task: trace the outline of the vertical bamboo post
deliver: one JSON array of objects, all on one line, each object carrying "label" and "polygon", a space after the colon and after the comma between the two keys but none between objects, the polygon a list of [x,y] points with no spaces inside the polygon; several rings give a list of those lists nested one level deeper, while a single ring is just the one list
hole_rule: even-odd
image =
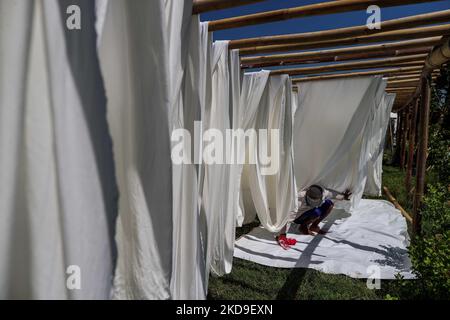
[{"label": "vertical bamboo post", "polygon": [[397,166],[400,162],[401,148],[402,128],[402,111],[401,111],[397,113],[397,123],[395,133],[395,151],[393,156],[392,163]]},{"label": "vertical bamboo post", "polygon": [[411,192],[411,182],[413,170],[414,161],[414,157],[416,141],[416,132],[418,107],[419,103],[419,99],[416,99],[412,107],[412,111],[410,128],[409,141],[409,147],[407,165],[407,171],[405,183],[407,193]]},{"label": "vertical bamboo post", "polygon": [[422,78],[421,89],[420,118],[419,123],[419,141],[417,163],[417,177],[414,201],[413,231],[416,235],[421,233],[421,217],[420,212],[422,205],[423,198],[425,187],[426,163],[427,158],[428,138],[428,129],[431,99],[431,87],[429,78]]},{"label": "vertical bamboo post", "polygon": [[403,126],[402,133],[402,143],[400,158],[400,167],[402,170],[405,169],[406,153],[406,141],[408,137],[409,121],[410,118],[409,109],[403,111],[403,118],[402,122]]}]

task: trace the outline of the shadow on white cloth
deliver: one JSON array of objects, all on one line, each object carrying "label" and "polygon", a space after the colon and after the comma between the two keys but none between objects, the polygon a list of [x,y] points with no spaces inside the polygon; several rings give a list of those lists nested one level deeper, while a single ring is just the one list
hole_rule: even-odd
[{"label": "shadow on white cloth", "polygon": [[309,236],[298,234],[297,225],[292,224],[288,236],[297,239],[297,244],[288,250],[283,249],[274,241],[274,235],[261,227],[254,228],[250,233],[240,238],[236,243],[234,257],[251,261],[259,264],[281,268],[309,268],[332,274],[343,274],[355,278],[378,277],[370,267],[374,266],[379,267],[379,279],[395,279],[396,274],[400,274],[406,278],[413,278],[411,271],[411,265],[407,250],[409,243],[406,221],[395,207],[387,201],[377,200],[362,200],[358,206],[351,215],[342,210],[334,210],[326,220],[322,223],[321,227],[329,232],[325,236]]}]

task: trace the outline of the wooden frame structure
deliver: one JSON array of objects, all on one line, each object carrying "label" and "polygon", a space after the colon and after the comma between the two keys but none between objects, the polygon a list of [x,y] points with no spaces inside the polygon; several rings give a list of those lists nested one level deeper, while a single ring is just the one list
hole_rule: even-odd
[{"label": "wooden frame structure", "polygon": [[[380,75],[387,79],[387,91],[397,95],[393,111],[398,112],[399,129],[397,144],[399,148],[402,168],[406,167],[406,187],[411,190],[413,168],[416,157],[416,184],[414,188],[414,213],[412,219],[415,233],[420,233],[420,210],[425,187],[425,175],[428,139],[428,125],[432,82],[439,76],[439,68],[450,59],[450,9],[382,21],[380,29],[370,29],[365,25],[303,33],[268,36],[246,39],[237,39],[229,41],[229,49],[238,49],[241,57],[241,70],[267,68],[271,69],[271,75],[287,74],[291,76],[295,88],[304,82]],[[209,31],[229,29],[299,18],[361,10],[365,10],[373,4],[383,8],[436,1],[438,0],[339,0],[233,17],[209,22]],[[261,2],[262,0],[194,0],[193,14]]]}]

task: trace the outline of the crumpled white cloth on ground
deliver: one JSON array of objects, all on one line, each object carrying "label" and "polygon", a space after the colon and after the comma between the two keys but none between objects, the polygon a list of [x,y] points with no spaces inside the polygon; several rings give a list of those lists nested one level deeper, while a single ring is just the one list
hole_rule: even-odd
[{"label": "crumpled white cloth on ground", "polygon": [[[322,228],[330,230],[325,236],[312,236],[300,235],[296,229],[297,225],[292,224],[288,236],[297,240],[297,244],[286,251],[275,242],[274,235],[261,227],[254,228],[250,233],[242,237],[236,242],[234,256],[263,265],[281,268],[309,268],[332,274],[343,274],[355,278],[367,278],[371,276],[381,279],[395,279],[396,274],[400,273],[406,278],[413,278],[411,271],[411,265],[407,250],[409,243],[409,238],[405,219],[395,207],[387,201],[362,199],[351,215],[340,209],[335,209],[322,224]],[[379,271],[379,275],[375,273]]]}]

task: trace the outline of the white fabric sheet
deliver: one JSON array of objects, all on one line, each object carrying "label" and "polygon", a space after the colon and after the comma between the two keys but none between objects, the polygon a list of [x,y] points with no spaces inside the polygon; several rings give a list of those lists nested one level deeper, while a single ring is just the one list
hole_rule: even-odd
[{"label": "white fabric sheet", "polygon": [[[255,129],[256,120],[260,104],[262,101],[269,78],[270,72],[262,70],[264,71],[253,73],[248,73],[243,76],[241,92],[239,101],[238,120],[234,128],[243,130],[244,132],[250,129]],[[239,206],[237,216],[237,225],[241,226],[244,224],[252,222],[256,216],[256,209],[254,208],[253,201],[251,197],[250,186],[248,179],[248,173],[251,166],[248,162],[249,158],[249,148],[253,147],[252,152],[256,152],[258,146],[254,145],[252,146],[242,145],[240,152],[243,152],[246,160],[245,164],[240,166],[241,172],[239,186]]]},{"label": "white fabric sheet", "polygon": [[[173,243],[177,246],[178,241],[173,242],[173,237],[196,239],[196,235],[185,233],[184,225],[174,230],[173,223],[178,224],[183,214],[195,218],[197,202],[185,187],[191,187],[196,190],[194,168],[176,168],[172,170],[170,137],[172,128],[183,127],[182,85],[187,54],[192,5],[191,1],[176,2],[135,0],[137,1],[109,1],[106,9],[99,48],[99,53],[108,100],[108,120],[113,140],[116,173],[120,194],[116,240],[118,245],[118,263],[115,276],[115,299],[165,299],[184,296],[201,292],[201,287],[186,288],[189,284],[177,278],[171,287],[171,272],[181,272],[178,265],[183,259],[182,252],[173,252]],[[197,274],[191,274],[193,283],[197,284]],[[175,188],[182,188],[182,193],[173,194]],[[183,179],[188,179],[180,185],[173,185]],[[173,208],[182,208],[181,212],[175,212]],[[197,262],[195,254],[191,259]],[[173,262],[177,264],[172,270]]]},{"label": "white fabric sheet", "polygon": [[[248,115],[244,115],[245,121],[242,127],[257,129],[258,142],[250,146],[247,151],[249,154],[248,158],[250,161],[252,152],[259,160],[255,164],[246,164],[243,172],[242,185],[242,197],[249,197],[245,189],[249,189],[253,203],[244,198],[243,203],[249,205],[244,210],[244,223],[253,220],[255,211],[262,225],[272,232],[277,232],[288,222],[289,213],[295,209],[296,194],[294,180],[292,149],[292,108],[291,103],[292,89],[290,80],[287,75],[273,76],[268,79],[258,105],[254,105],[256,109],[250,109]],[[264,175],[262,171],[260,157],[264,142],[267,151],[271,149],[273,129],[279,130],[278,140],[274,141],[277,146],[273,148],[272,162],[278,162],[278,168],[274,174]],[[264,71],[260,74],[251,74],[245,75],[241,95],[245,97],[250,94],[245,90],[253,90],[251,85],[254,81],[256,88],[261,88],[266,76]],[[261,129],[267,130],[268,135],[266,141],[262,140]],[[250,95],[256,102],[260,95],[260,91],[254,91],[255,99]],[[268,153],[263,151],[262,155]]]},{"label": "white fabric sheet", "polygon": [[368,170],[368,174],[364,193],[373,196],[381,196],[382,192],[382,171],[385,139],[390,119],[391,110],[395,99],[395,94],[385,94],[380,104],[377,109],[374,117],[371,123],[371,134],[372,138],[370,140],[369,160],[367,166]]},{"label": "white fabric sheet", "polygon": [[347,213],[342,209],[335,209],[326,220],[322,223],[322,227],[330,231],[326,236],[312,236],[300,235],[293,227],[289,232],[288,236],[294,238],[298,241],[296,245],[287,250],[282,249],[275,241],[273,234],[261,227],[258,227],[236,241],[234,257],[264,265],[281,268],[309,268],[332,274],[342,274],[356,278],[364,278],[377,275],[374,268],[379,267],[379,279],[395,279],[396,274],[400,273],[406,278],[412,278],[411,267],[407,252],[409,241],[406,221],[399,211],[389,202],[378,200],[368,200],[362,199],[351,215]]},{"label": "white fabric sheet", "polygon": [[[202,199],[208,226],[207,253],[207,262],[211,267],[211,271],[218,275],[231,273],[235,233],[235,225],[237,210],[237,193],[238,189],[237,166],[228,164],[225,151],[227,147],[225,138],[228,130],[232,128],[233,116],[237,111],[236,100],[236,93],[232,90],[239,90],[239,85],[235,85],[240,76],[238,71],[239,66],[238,51],[228,52],[228,41],[217,41],[212,44],[211,55],[211,96],[208,100],[202,117],[204,133],[204,139],[203,154],[207,156],[204,172]],[[214,153],[214,147],[218,152]]]},{"label": "white fabric sheet", "polygon": [[363,193],[367,176],[367,168],[369,141],[369,122],[384,93],[385,81],[378,77],[364,78],[308,82],[299,85],[299,99],[294,121],[294,163],[297,188],[301,190],[313,184],[319,184],[326,188],[342,192],[348,188],[353,192],[352,200],[348,208],[346,203],[337,204],[346,206],[348,210],[355,207],[361,198]]},{"label": "white fabric sheet", "polygon": [[[0,299],[106,299],[110,296],[115,251],[113,239],[117,192],[115,188],[111,143],[106,124],[105,99],[96,52],[94,3],[90,1],[23,1],[5,0],[0,3],[0,238]],[[66,8],[71,4],[79,5],[83,13],[82,30],[72,32],[66,28]],[[66,286],[68,276],[80,274],[81,288],[73,290]]]},{"label": "white fabric sheet", "polygon": [[200,138],[195,135],[195,121],[200,121],[202,108],[204,108],[205,100],[206,65],[209,61],[207,57],[209,44],[207,23],[200,23],[199,16],[194,16],[191,25],[188,53],[187,57],[183,90],[176,107],[172,123],[173,129],[184,129],[188,131],[191,137],[190,154],[191,163],[185,164],[173,164],[173,196],[173,257],[171,287],[172,299],[205,299],[207,292],[207,280],[208,274],[205,265],[205,257],[200,216],[199,189],[200,167],[195,164],[192,152],[195,151],[195,145],[199,146]]}]

